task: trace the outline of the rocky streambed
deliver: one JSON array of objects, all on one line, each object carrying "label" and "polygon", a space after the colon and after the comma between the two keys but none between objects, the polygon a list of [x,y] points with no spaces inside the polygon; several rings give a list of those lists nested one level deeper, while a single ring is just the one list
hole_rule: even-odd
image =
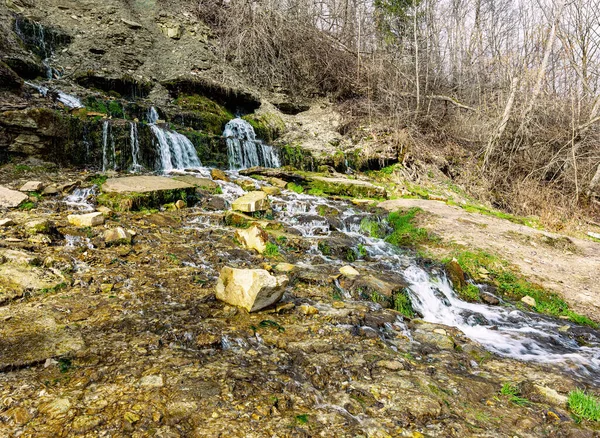
[{"label": "rocky streambed", "polygon": [[[90,436],[227,437],[304,436],[345,437],[447,436],[514,437],[545,436],[598,437],[598,423],[576,421],[567,407],[567,394],[576,388],[599,389],[597,331],[521,311],[509,305],[470,307],[456,299],[442,269],[364,233],[360,225],[365,217],[386,225],[381,212],[364,203],[293,193],[273,175],[259,179],[202,169],[176,176],[181,185],[157,196],[156,187],[115,189],[115,182],[87,172],[10,173],[6,168],[0,172],[3,185],[16,190],[33,178],[41,182],[16,209],[7,210],[3,217],[0,250],[2,286],[0,296],[0,436]],[[270,276],[287,278],[279,286],[283,296],[275,304],[250,313],[215,297],[222,268],[262,269]],[[456,327],[433,322],[434,305],[427,292],[449,309]],[[399,296],[412,299],[414,315],[411,319],[397,310]],[[502,341],[513,338],[515,349],[503,350]],[[251,205],[234,200],[251,193]]]}]

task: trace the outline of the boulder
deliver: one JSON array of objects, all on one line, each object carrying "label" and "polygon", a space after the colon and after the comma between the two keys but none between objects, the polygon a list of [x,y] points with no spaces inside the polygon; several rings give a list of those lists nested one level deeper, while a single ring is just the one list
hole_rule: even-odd
[{"label": "boulder", "polygon": [[44,188],[44,184],[42,182],[38,181],[30,181],[25,184],[19,189],[22,192],[37,192],[43,189]]},{"label": "boulder", "polygon": [[32,134],[22,133],[17,136],[9,148],[9,152],[27,155],[32,155],[41,154],[46,146],[42,139],[38,135]]},{"label": "boulder", "polygon": [[104,224],[104,216],[102,212],[93,212],[93,213],[74,215],[68,215],[67,219],[69,223],[77,227],[91,227],[100,225]]},{"label": "boulder", "polygon": [[268,195],[269,195],[273,196],[278,195],[281,193],[281,189],[277,187],[269,186],[265,186],[260,189],[264,192]]},{"label": "boulder", "polygon": [[135,210],[146,207],[146,208],[157,207],[164,204],[173,203],[181,199],[188,203],[196,199],[196,187],[187,183],[169,178],[157,176],[132,176],[128,177],[112,178],[107,180],[102,186],[103,193],[97,198],[99,204],[106,206],[114,210],[119,211]]},{"label": "boulder", "polygon": [[28,196],[23,193],[0,186],[0,208],[15,208],[19,206],[23,202],[28,199]]},{"label": "boulder", "polygon": [[5,219],[0,219],[0,227],[5,227],[14,226],[15,224],[15,223],[12,219],[8,218],[3,218]]},{"label": "boulder", "polygon": [[134,21],[128,20],[124,18],[121,18],[121,21],[125,24],[130,28],[135,30],[138,29],[142,28],[142,26],[141,24]]},{"label": "boulder", "polygon": [[355,277],[360,275],[360,274],[356,269],[351,266],[347,265],[339,269],[340,273],[345,276],[350,277]]},{"label": "boulder", "polygon": [[253,191],[247,193],[241,197],[235,200],[232,204],[232,209],[243,212],[250,212],[263,211],[268,209],[270,205],[268,200],[267,193],[260,191]]},{"label": "boulder", "polygon": [[213,168],[211,171],[211,178],[214,180],[222,180],[220,181],[230,182],[230,178],[225,174],[225,172],[219,169]]},{"label": "boulder", "polygon": [[536,302],[534,298],[528,295],[523,297],[519,300],[528,306],[534,308],[536,307]]},{"label": "boulder", "polygon": [[254,182],[250,180],[240,180],[235,180],[235,184],[242,188],[245,191],[251,191],[256,190],[256,186]]},{"label": "boulder", "polygon": [[238,269],[225,266],[222,269],[216,287],[216,298],[229,304],[244,308],[250,312],[258,311],[277,302],[282,298],[285,288],[289,281],[288,277],[284,275],[276,276],[271,275],[268,271],[261,269]]},{"label": "boulder", "polygon": [[268,179],[271,184],[276,187],[280,189],[284,189],[286,187],[287,183],[287,182],[279,178],[275,177],[272,177]]},{"label": "boulder", "polygon": [[175,207],[178,209],[182,209],[186,207],[186,205],[185,201],[181,200],[179,200],[175,202]]},{"label": "boulder", "polygon": [[104,240],[107,245],[127,244],[131,244],[134,234],[129,231],[119,227],[116,228],[107,230],[104,233]]},{"label": "boulder", "polygon": [[268,241],[268,236],[266,232],[256,225],[254,225],[246,229],[238,229],[236,232],[236,237],[239,242],[246,248],[250,249],[254,249],[262,254],[266,249],[266,245]]}]

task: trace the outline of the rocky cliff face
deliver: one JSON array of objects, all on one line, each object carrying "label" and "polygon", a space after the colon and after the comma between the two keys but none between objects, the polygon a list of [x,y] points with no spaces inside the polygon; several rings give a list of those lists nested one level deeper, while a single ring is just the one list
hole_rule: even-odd
[{"label": "rocky cliff face", "polygon": [[[0,159],[4,161],[14,157],[32,156],[61,164],[102,168],[107,148],[111,150],[115,170],[127,170],[136,164],[132,158],[133,123],[143,160],[142,167],[154,171],[157,160],[157,146],[148,127],[150,108],[156,107],[163,129],[180,131],[192,142],[205,165],[227,167],[226,147],[221,134],[226,123],[234,117],[247,115],[248,120],[265,140],[272,141],[285,130],[279,111],[263,99],[242,80],[239,75],[218,59],[210,29],[193,13],[192,4],[184,1],[163,2],[150,0],[97,2],[93,1],[13,0],[0,4],[0,133]],[[111,135],[106,145],[106,122]]]}]

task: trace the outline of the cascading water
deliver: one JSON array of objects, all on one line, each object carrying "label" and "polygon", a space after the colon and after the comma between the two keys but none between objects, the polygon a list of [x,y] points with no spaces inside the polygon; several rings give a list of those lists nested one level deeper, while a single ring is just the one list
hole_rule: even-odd
[{"label": "cascading water", "polygon": [[103,164],[102,167],[102,171],[105,172],[108,168],[109,165],[108,148],[109,133],[110,125],[108,120],[103,121],[103,133],[102,137],[103,139],[102,160]]},{"label": "cascading water", "polygon": [[225,127],[223,135],[227,143],[229,167],[233,170],[237,170],[256,166],[271,167],[280,167],[280,160],[275,148],[265,144],[261,141],[257,140],[253,127],[247,122],[239,117],[228,122]]},{"label": "cascading water", "polygon": [[158,114],[155,108],[151,107],[148,113],[147,119],[151,129],[158,143],[160,160],[160,170],[166,173],[175,170],[181,170],[189,168],[198,168],[202,166],[192,142],[185,136],[175,131],[168,130],[161,127],[156,124],[159,118]]},{"label": "cascading water", "polygon": [[132,153],[132,164],[131,171],[136,172],[141,171],[142,167],[139,163],[139,151],[140,153],[139,142],[138,131],[136,122],[130,122],[130,141]]},{"label": "cascading water", "polygon": [[[392,276],[401,274],[409,286],[408,290],[414,309],[428,322],[456,327],[472,340],[478,342],[490,351],[500,356],[555,366],[600,385],[600,333],[564,320],[558,320],[535,313],[521,311],[510,305],[496,306],[465,302],[459,299],[443,272],[428,271],[421,267],[413,257],[381,239],[373,238],[362,233],[360,229],[361,218],[370,217],[368,213],[355,210],[347,203],[286,191],[283,195],[270,197],[275,220],[294,229],[317,247],[317,243],[327,239],[332,229],[351,238],[357,248],[360,244],[368,256],[353,263],[357,269]],[[319,263],[316,259],[321,258],[324,265],[336,265],[341,266],[347,262],[327,257],[316,251],[306,251],[306,260],[296,263],[309,269]],[[231,202],[242,193],[235,183],[217,181],[222,188],[222,197]],[[327,220],[317,214],[320,208],[334,209],[338,212],[335,216],[336,225],[326,224]],[[578,345],[577,336],[585,336],[585,346]],[[402,324],[395,324],[392,328],[402,335]],[[203,226],[201,221],[197,220],[189,226]],[[236,172],[228,172],[234,181],[238,176]],[[569,325],[569,330],[559,330]]]},{"label": "cascading water", "polygon": [[[80,99],[75,96],[65,93],[59,90],[52,91],[55,93],[55,99],[67,107],[71,109],[83,108],[84,106],[80,100]],[[25,80],[25,84],[26,84],[34,88],[38,91],[41,96],[47,97],[49,92],[50,92],[49,88],[26,81]]]}]

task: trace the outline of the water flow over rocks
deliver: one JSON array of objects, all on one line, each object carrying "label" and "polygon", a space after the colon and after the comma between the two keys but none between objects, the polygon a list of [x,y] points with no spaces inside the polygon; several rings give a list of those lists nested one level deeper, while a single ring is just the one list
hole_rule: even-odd
[{"label": "water flow over rocks", "polygon": [[158,148],[160,160],[158,169],[166,173],[175,170],[182,170],[192,168],[200,168],[202,165],[192,142],[185,136],[175,131],[169,130],[157,125],[159,119],[159,115],[153,106],[149,111],[148,116],[148,122],[158,144]]},{"label": "water flow over rocks", "polygon": [[229,168],[233,170],[244,169],[259,166],[272,168],[281,166],[280,159],[275,148],[257,139],[253,127],[246,121],[240,118],[236,118],[228,122],[225,127],[223,134],[226,140],[228,152]]}]

